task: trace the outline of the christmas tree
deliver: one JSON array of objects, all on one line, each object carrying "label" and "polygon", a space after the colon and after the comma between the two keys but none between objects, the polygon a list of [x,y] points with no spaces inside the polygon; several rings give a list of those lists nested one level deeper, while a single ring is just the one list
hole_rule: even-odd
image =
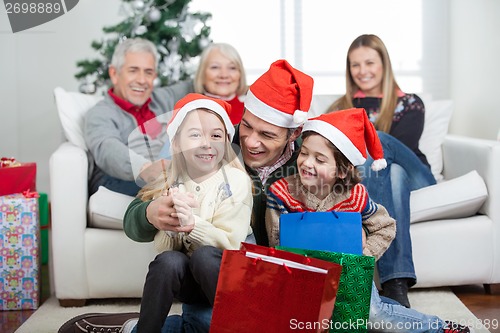
[{"label": "christmas tree", "polygon": [[196,69],[200,53],[210,42],[210,28],[206,23],[212,14],[201,12],[192,13],[188,10],[189,0],[124,0],[119,12],[127,17],[124,21],[114,26],[104,27],[103,32],[107,35],[99,41],[93,41],[91,45],[99,54],[98,58],[90,60],[83,60],[76,63],[81,70],[74,76],[81,81],[80,91],[84,93],[95,93],[98,88],[109,85],[108,67],[116,45],[127,38],[140,37],[152,41],[157,47],[159,53],[158,74],[157,85],[168,85],[192,77]]}]

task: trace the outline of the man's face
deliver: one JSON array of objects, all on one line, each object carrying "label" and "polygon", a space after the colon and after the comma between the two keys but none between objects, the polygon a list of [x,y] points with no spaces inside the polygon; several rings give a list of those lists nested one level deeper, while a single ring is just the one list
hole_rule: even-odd
[{"label": "man's face", "polygon": [[251,168],[255,168],[274,165],[282,154],[287,144],[297,138],[300,133],[300,129],[297,129],[291,136],[287,138],[288,134],[288,129],[271,124],[257,117],[246,109],[240,123],[239,130],[240,145],[244,163]]},{"label": "man's face", "polygon": [[141,106],[150,98],[153,88],[153,82],[156,77],[155,61],[152,54],[145,52],[128,52],[125,56],[125,61],[123,65],[119,70],[111,65],[109,71],[110,77],[114,86],[114,94],[123,99],[128,101],[134,105]]}]

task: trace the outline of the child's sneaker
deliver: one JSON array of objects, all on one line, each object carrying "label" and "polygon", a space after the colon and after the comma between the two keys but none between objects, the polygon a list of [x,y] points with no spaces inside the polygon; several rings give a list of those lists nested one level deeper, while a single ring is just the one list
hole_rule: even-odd
[{"label": "child's sneaker", "polygon": [[461,325],[457,323],[450,321],[445,321],[445,325],[443,328],[443,332],[446,333],[472,333],[471,329],[469,327]]}]

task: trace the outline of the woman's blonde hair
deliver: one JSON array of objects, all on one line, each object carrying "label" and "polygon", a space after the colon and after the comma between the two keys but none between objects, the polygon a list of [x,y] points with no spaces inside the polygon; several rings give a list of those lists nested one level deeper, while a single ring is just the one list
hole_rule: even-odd
[{"label": "woman's blonde hair", "polygon": [[[187,168],[185,159],[179,148],[178,135],[187,121],[184,119],[172,140],[172,160],[167,166],[165,162],[162,174],[154,181],[146,185],[139,191],[138,196],[142,201],[153,200],[160,196],[163,192],[174,184],[187,173]],[[224,126],[225,132],[224,154],[221,167],[227,165],[231,167],[234,167],[246,172],[243,166],[240,162],[233,149],[228,135],[227,130]],[[213,111],[205,108],[199,108],[190,111],[208,112],[216,116],[220,121],[224,125],[224,121],[220,115]]]},{"label": "woman's blonde hair", "polygon": [[217,50],[220,52],[231,61],[235,63],[237,67],[240,72],[240,81],[236,93],[238,96],[246,94],[248,88],[247,84],[246,75],[241,58],[239,54],[235,48],[229,44],[223,43],[212,43],[204,49],[200,57],[200,63],[195,75],[194,82],[194,88],[195,92],[202,94],[207,94],[204,86],[205,80],[205,75],[208,64],[207,60],[209,55],[212,50]]},{"label": "woman's blonde hair", "polygon": [[346,65],[346,93],[329,107],[327,111],[328,112],[351,108],[354,106],[352,102],[354,94],[359,90],[352,77],[350,70],[350,63],[349,56],[351,52],[360,47],[367,47],[376,51],[382,60],[383,70],[382,89],[383,95],[380,107],[380,113],[374,125],[379,130],[388,133],[392,125],[392,121],[398,99],[397,93],[400,89],[396,81],[394,76],[390,59],[387,49],[382,41],[378,36],[370,34],[364,34],[356,38],[351,44],[347,52]]}]

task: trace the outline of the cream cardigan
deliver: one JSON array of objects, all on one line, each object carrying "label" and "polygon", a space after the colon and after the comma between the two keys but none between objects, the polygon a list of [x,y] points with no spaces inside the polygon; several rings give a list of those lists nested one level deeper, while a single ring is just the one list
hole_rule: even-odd
[{"label": "cream cardigan", "polygon": [[198,184],[187,176],[178,182],[179,191],[193,193],[200,207],[192,209],[195,220],[195,227],[190,233],[177,233],[158,231],[154,240],[155,248],[160,252],[170,250],[184,250],[188,255],[198,248],[204,245],[210,245],[222,249],[238,249],[241,243],[251,232],[250,222],[253,202],[252,197],[251,181],[245,171],[225,165],[215,175]]}]

